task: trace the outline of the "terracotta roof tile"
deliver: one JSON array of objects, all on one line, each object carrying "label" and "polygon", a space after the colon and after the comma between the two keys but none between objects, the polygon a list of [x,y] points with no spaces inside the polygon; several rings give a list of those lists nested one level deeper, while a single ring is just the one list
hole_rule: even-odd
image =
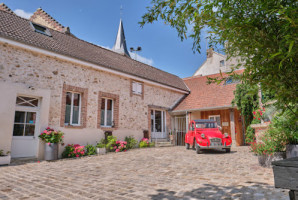
[{"label": "terracotta roof tile", "polygon": [[[233,92],[236,88],[236,83],[224,85],[223,81],[220,85],[214,84],[207,84],[207,77],[215,78],[216,77],[220,77],[220,74],[213,74],[215,75],[203,76],[197,76],[189,78],[185,78],[184,80],[191,92],[174,110],[175,111],[199,110],[201,110],[208,108],[223,107],[231,107],[231,101],[233,100],[234,96]],[[245,70],[239,70],[235,73],[241,73]],[[223,73],[223,76],[227,76],[227,75]]]},{"label": "terracotta roof tile", "polygon": [[0,37],[11,39],[17,41],[33,46],[55,52],[59,54],[68,56],[92,63],[110,69],[128,74],[155,82],[178,89],[186,91],[189,91],[182,79],[177,76],[158,69],[114,52],[79,39],[63,33],[50,29],[51,37],[35,32],[30,25],[30,21],[9,13],[0,10]]}]

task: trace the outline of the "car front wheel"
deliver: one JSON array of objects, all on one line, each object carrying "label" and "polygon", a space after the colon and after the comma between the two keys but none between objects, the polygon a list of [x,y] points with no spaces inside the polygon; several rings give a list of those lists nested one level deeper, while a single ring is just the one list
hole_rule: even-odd
[{"label": "car front wheel", "polygon": [[195,146],[196,152],[197,154],[201,154],[202,152],[202,151],[196,141],[195,142]]},{"label": "car front wheel", "polygon": [[190,144],[189,143],[185,143],[186,149],[189,150],[190,146]]}]

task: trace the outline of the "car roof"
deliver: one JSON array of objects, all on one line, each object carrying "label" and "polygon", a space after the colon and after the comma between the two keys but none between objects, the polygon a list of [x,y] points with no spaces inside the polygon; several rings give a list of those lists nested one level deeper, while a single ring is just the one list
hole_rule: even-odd
[{"label": "car roof", "polygon": [[217,122],[214,120],[204,119],[200,119],[198,120],[192,120],[195,121],[196,123],[200,123],[213,122]]}]

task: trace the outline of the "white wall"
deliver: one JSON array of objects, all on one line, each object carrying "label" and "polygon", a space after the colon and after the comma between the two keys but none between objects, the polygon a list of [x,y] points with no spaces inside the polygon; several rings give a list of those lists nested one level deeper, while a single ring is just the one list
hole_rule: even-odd
[{"label": "white wall", "polygon": [[[40,116],[38,125],[37,129],[37,135],[43,131],[48,125],[50,94],[51,94],[50,90],[40,89],[30,90],[28,85],[14,83],[0,82],[0,95],[1,93],[0,100],[0,149],[4,149],[4,152],[11,151],[12,139],[13,132],[14,120],[16,105],[16,97],[19,95],[23,95],[37,97],[41,99],[41,102],[39,110]],[[41,158],[43,153],[43,148],[39,148],[40,145],[44,145],[36,137],[36,149],[40,149],[36,153],[36,157]]]},{"label": "white wall", "polygon": [[[236,67],[236,66],[239,62],[237,58],[230,58],[228,61],[226,55],[223,55],[214,51],[213,50],[210,57],[207,56],[207,58],[205,62],[200,66],[194,74],[193,76],[197,76],[201,75],[203,76],[220,73],[220,71],[222,72],[226,72],[231,71],[232,68]],[[223,60],[225,61],[225,64],[222,68],[220,65],[220,61]]]}]

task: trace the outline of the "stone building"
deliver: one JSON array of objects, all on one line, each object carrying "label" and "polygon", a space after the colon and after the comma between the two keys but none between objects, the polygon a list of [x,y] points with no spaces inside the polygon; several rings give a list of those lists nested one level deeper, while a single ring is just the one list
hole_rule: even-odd
[{"label": "stone building", "polygon": [[[112,131],[113,135],[122,140],[127,136],[133,135],[139,141],[147,130],[151,138],[165,138],[171,126],[171,118],[169,111],[188,94],[189,90],[181,78],[132,59],[127,54],[126,44],[122,21],[120,23],[116,41],[112,51],[82,40],[73,35],[68,27],[64,27],[43,10],[39,8],[29,20],[17,16],[5,5],[1,3],[0,8],[0,103],[0,149],[11,152],[12,157],[34,157],[43,158],[44,145],[37,136],[48,126],[63,131],[65,135],[65,144],[79,143],[83,145],[94,144],[102,138],[105,131]],[[60,154],[64,147],[60,146]]]},{"label": "stone building", "polygon": [[204,62],[195,72],[193,76],[204,76],[208,75],[217,74],[221,72],[226,72],[230,71],[234,68],[235,69],[243,69],[243,67],[241,66],[236,66],[240,63],[240,59],[238,58],[232,57],[228,59],[227,60],[227,55],[224,55],[220,53],[214,51],[213,48],[211,48],[207,50],[207,58]]}]

